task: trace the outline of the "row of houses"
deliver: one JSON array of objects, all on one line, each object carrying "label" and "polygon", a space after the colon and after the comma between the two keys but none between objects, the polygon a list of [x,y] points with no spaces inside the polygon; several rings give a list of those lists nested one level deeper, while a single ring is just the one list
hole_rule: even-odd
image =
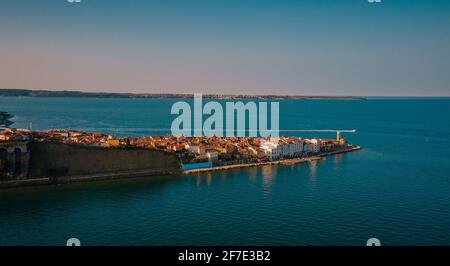
[{"label": "row of houses", "polygon": [[195,160],[206,161],[215,161],[222,160],[222,162],[228,160],[275,160],[285,158],[291,158],[305,156],[312,154],[317,154],[323,151],[330,151],[340,145],[345,145],[346,141],[342,137],[339,142],[334,139],[305,139],[294,137],[282,137],[277,139],[265,138],[259,138],[249,139],[245,141],[240,140],[235,142],[224,139],[226,145],[219,145],[216,143],[213,145],[207,145],[197,144],[193,145],[187,140],[184,150],[185,154],[191,154]]},{"label": "row of houses", "polygon": [[299,157],[311,154],[316,154],[322,151],[328,151],[333,149],[338,145],[342,145],[346,144],[345,140],[341,137],[339,141],[332,139],[304,139],[296,137],[282,137],[275,139],[270,138],[244,137],[226,137],[210,136],[190,137],[166,135],[162,136],[124,137],[117,138],[111,135],[107,135],[100,132],[84,132],[76,130],[58,129],[53,129],[45,131],[33,131],[26,129],[16,129],[6,128],[0,131],[0,140],[32,139],[35,141],[41,141],[69,143],[107,147],[137,147],[160,150],[177,153],[183,162],[203,162],[207,161],[225,163],[235,161],[278,160],[276,159]]},{"label": "row of houses", "polygon": [[20,141],[29,140],[30,138],[30,131],[27,129],[17,129],[5,127],[0,127],[0,141]]},{"label": "row of houses", "polygon": [[318,139],[300,139],[295,140],[291,140],[287,142],[283,141],[265,141],[261,143],[260,147],[266,158],[270,160],[274,160],[284,158],[290,158],[303,156],[312,153],[319,153],[321,150],[321,141]]}]

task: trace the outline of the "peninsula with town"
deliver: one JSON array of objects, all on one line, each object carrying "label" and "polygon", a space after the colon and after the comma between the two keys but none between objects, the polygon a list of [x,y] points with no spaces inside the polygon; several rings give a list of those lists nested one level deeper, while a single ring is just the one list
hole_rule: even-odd
[{"label": "peninsula with town", "polygon": [[208,171],[223,171],[236,168],[253,167],[268,165],[288,165],[319,160],[331,155],[359,150],[359,146],[349,144],[339,131],[334,139],[304,138],[284,136],[278,138],[244,137],[229,137],[207,136],[191,137],[167,135],[162,136],[118,137],[100,132],[84,132],[79,130],[65,129],[34,130],[11,127],[10,114],[3,111],[0,115],[0,188],[55,184],[123,178],[161,175],[190,174]]}]

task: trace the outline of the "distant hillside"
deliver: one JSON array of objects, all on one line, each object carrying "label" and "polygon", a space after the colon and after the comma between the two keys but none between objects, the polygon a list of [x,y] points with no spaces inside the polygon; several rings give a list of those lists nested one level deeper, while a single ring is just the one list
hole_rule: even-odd
[{"label": "distant hillside", "polygon": [[[184,94],[162,93],[141,94],[127,93],[114,93],[92,92],[70,91],[59,91],[39,90],[17,89],[0,89],[0,97],[53,97],[94,98],[192,98],[194,94]],[[364,99],[363,97],[347,96],[305,96],[271,95],[244,95],[210,94],[204,94],[202,98],[211,99],[233,99],[237,100],[241,99],[243,100],[247,99],[264,100],[285,100],[289,99],[293,100],[312,99],[327,99],[350,100],[357,100]]]}]

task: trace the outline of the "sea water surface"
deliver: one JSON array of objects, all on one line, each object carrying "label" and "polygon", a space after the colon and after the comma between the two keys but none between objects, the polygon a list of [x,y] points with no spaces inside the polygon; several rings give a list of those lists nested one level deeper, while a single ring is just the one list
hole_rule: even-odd
[{"label": "sea water surface", "polygon": [[[0,190],[0,245],[65,245],[67,238],[78,237],[84,245],[364,245],[367,239],[373,237],[379,238],[383,245],[450,245],[450,124],[447,117],[450,112],[450,99],[446,98],[371,98],[356,101],[327,100],[280,101],[280,128],[285,129],[357,129],[355,134],[343,134],[351,143],[363,146],[361,151],[330,157],[323,161],[289,166],[272,166],[188,175],[144,178],[8,190]],[[167,132],[146,132],[146,128],[170,128],[171,120],[170,109],[175,100],[63,98],[0,98],[0,110],[15,114],[15,126],[26,127],[31,122],[34,129],[68,128],[107,132],[122,135],[162,134]],[[333,134],[312,134],[290,133],[297,136],[335,137]]]}]

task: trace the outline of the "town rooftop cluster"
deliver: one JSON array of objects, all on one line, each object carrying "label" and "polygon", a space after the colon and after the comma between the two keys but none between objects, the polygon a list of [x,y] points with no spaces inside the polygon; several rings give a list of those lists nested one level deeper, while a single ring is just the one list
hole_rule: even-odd
[{"label": "town rooftop cluster", "polygon": [[176,137],[171,135],[157,136],[129,137],[117,137],[98,132],[85,132],[77,130],[61,129],[53,129],[45,131],[33,131],[26,129],[0,128],[0,141],[23,141],[54,142],[72,144],[78,144],[109,148],[133,147],[164,151],[178,154],[183,163],[212,162],[216,164],[221,164],[229,162],[252,162],[269,161],[281,159],[302,157],[321,153],[331,151],[336,149],[348,147],[345,139],[341,137],[338,139],[321,139],[315,138],[309,139],[305,139],[297,137],[282,137],[275,139],[270,138],[246,137],[222,137],[212,136],[208,137],[204,136],[200,137]]}]

